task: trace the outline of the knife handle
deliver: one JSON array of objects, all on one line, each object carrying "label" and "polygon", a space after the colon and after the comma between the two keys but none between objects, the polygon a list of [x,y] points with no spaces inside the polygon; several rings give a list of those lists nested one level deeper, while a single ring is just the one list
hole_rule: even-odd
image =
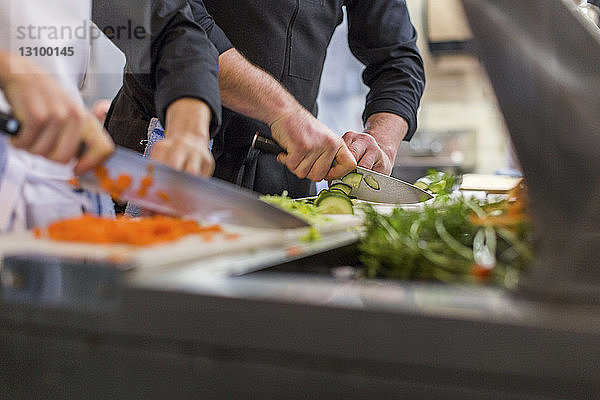
[{"label": "knife handle", "polygon": [[7,134],[11,136],[16,136],[20,130],[21,126],[19,121],[15,118],[9,115],[0,112],[0,131]]},{"label": "knife handle", "polygon": [[287,152],[279,144],[272,139],[262,136],[258,133],[256,133],[253,139],[252,144],[252,148],[256,149],[269,154],[278,154]]}]

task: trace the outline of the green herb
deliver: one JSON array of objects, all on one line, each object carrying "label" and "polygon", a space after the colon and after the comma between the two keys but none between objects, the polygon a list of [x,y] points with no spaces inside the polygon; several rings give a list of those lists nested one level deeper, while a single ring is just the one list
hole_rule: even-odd
[{"label": "green herb", "polygon": [[454,190],[457,180],[455,176],[439,171],[429,170],[427,174],[416,181],[414,185],[422,189],[430,192],[434,194],[442,194],[440,195],[450,194]]},{"label": "green herb", "polygon": [[382,215],[369,205],[363,205],[365,233],[359,244],[362,262],[366,267],[366,276],[371,277],[384,277],[401,279],[428,280],[447,282],[487,282],[509,287],[516,285],[520,273],[526,270],[533,262],[533,230],[525,217],[509,227],[475,224],[472,220],[473,215],[484,218],[507,210],[507,203],[469,200],[459,196],[438,195],[432,204],[425,206],[423,211],[396,209],[389,215]]}]

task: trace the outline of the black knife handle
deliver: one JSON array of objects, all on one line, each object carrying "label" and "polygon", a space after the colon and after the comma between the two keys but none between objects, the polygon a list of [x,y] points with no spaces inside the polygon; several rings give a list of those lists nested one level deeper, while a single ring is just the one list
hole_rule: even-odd
[{"label": "black knife handle", "polygon": [[271,154],[278,154],[287,152],[278,144],[274,140],[262,136],[258,133],[256,133],[253,139],[252,143],[252,147],[263,152]]},{"label": "black knife handle", "polygon": [[15,118],[9,115],[0,112],[0,131],[7,134],[11,136],[16,136],[20,129],[20,122]]}]

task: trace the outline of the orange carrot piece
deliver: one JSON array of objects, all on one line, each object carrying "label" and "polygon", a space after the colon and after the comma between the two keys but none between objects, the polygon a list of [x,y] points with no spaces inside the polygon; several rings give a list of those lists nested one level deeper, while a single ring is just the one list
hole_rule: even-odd
[{"label": "orange carrot piece", "polygon": [[80,186],[80,182],[77,178],[73,177],[68,180],[68,183],[74,187],[76,187],[76,188]]},{"label": "orange carrot piece", "polygon": [[148,245],[173,241],[191,234],[197,234],[204,240],[209,241],[214,240],[217,234],[222,233],[222,229],[219,225],[201,226],[197,221],[185,220],[164,216],[159,216],[136,218],[119,217],[115,219],[111,219],[88,215],[82,217],[55,222],[48,227],[48,235],[51,239],[65,241],[99,243],[117,243],[137,245]]},{"label": "orange carrot piece", "polygon": [[167,192],[161,191],[156,191],[156,195],[164,202],[168,202],[170,201],[170,197]]}]

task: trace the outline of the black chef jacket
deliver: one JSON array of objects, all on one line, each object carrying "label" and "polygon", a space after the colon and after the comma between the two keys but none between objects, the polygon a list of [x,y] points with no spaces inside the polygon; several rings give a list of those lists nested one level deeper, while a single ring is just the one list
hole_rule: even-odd
[{"label": "black chef jacket", "polygon": [[[304,107],[316,114],[316,101],[327,48],[335,29],[343,20],[342,6],[346,6],[349,24],[349,43],[351,51],[366,67],[363,74],[363,80],[370,90],[367,96],[363,119],[377,112],[388,112],[404,117],[410,126],[406,141],[413,135],[417,125],[416,115],[425,82],[423,63],[416,45],[417,37],[404,0],[205,0],[206,8],[237,49],[252,62],[267,71],[282,83]],[[314,187],[309,180],[300,180],[275,160],[275,156],[250,154],[245,166],[239,171],[255,131],[270,136],[268,126],[224,108],[222,128],[214,143],[213,153],[217,162],[215,176],[240,183],[261,193],[281,193],[285,188],[293,198],[313,194]]]},{"label": "black chef jacket", "polygon": [[[159,117],[164,124],[165,111],[171,103],[180,98],[185,97],[197,98],[205,102],[212,109],[211,131],[215,131],[221,120],[221,105],[218,87],[218,53],[215,44],[223,48],[230,48],[231,44],[208,15],[201,1],[195,1],[191,3],[186,0],[152,0],[151,21],[153,31],[150,53],[151,68],[149,73],[139,73],[141,67],[131,63],[139,62],[135,54],[128,58],[123,81],[123,86],[113,101],[106,120],[107,129],[117,144],[142,152],[144,148],[140,141],[146,138],[146,132],[151,117]],[[109,2],[115,0],[95,0],[94,16],[101,13],[96,6],[96,2]],[[148,49],[137,49],[141,52]]]}]

